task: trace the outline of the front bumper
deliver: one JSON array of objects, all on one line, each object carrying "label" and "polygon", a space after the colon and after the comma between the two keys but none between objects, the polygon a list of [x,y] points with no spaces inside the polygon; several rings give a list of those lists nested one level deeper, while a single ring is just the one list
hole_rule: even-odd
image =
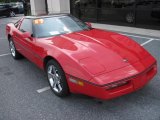
[{"label": "front bumper", "polygon": [[[78,93],[83,94],[94,97],[100,99],[106,100],[111,99],[127,94],[135,91],[142,88],[143,87],[156,75],[157,71],[157,66],[156,62],[155,62],[151,64],[151,61],[149,64],[150,59],[148,59],[148,64],[144,65],[144,64],[142,65],[143,61],[137,63],[133,66],[139,66],[139,73],[135,75],[124,79],[125,81],[127,78],[127,84],[117,87],[116,87],[112,89],[108,89],[106,84],[103,86],[94,84],[89,82],[83,81],[83,85],[78,85],[71,82],[68,82],[68,83],[70,87],[70,91],[73,93]],[[147,68],[147,69],[144,69],[144,66]],[[140,65],[143,66],[143,67],[140,67]]]}]

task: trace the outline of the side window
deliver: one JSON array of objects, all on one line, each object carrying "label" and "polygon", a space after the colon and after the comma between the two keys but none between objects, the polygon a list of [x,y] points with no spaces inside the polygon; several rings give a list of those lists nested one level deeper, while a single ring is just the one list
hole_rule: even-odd
[{"label": "side window", "polygon": [[22,22],[22,23],[19,29],[21,32],[30,32],[32,34],[33,33],[32,28],[32,20],[30,19],[24,19]]},{"label": "side window", "polygon": [[10,6],[9,5],[5,5],[5,8],[10,8]]},{"label": "side window", "polygon": [[2,5],[0,5],[0,9],[3,9],[5,7]]}]

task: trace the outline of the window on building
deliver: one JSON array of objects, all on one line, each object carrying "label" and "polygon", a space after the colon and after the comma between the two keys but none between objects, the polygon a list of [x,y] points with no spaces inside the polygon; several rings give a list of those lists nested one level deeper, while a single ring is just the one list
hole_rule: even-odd
[{"label": "window on building", "polygon": [[97,6],[98,4],[98,8],[122,8],[134,6],[135,0],[99,0],[96,2],[98,2]]},{"label": "window on building", "polygon": [[73,8],[79,9],[78,8],[82,9],[89,8],[96,8],[96,0],[72,0],[72,4]]},{"label": "window on building", "polygon": [[86,21],[91,21],[89,20],[95,21],[96,19],[96,15],[97,17],[96,13],[97,9],[96,10],[97,6],[97,0],[71,0],[71,7],[73,12],[72,13],[73,15],[77,17]]}]

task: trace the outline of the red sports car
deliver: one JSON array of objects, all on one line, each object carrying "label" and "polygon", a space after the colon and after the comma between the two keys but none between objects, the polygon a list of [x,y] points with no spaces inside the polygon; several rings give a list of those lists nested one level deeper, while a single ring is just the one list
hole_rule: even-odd
[{"label": "red sports car", "polygon": [[14,59],[19,59],[23,55],[42,69],[47,73],[49,84],[54,93],[58,96],[62,97],[66,96],[70,93],[76,93],[83,94],[97,98],[102,99],[109,99],[124,95],[135,91],[143,87],[154,77],[157,72],[157,66],[155,58],[150,54],[142,47],[131,39],[127,37],[113,32],[92,28],[90,24],[84,23],[76,18],[70,15],[66,14],[57,14],[59,15],[41,16],[30,16],[24,17],[17,22],[15,24],[11,23],[6,26],[6,32],[8,39],[11,53]]}]

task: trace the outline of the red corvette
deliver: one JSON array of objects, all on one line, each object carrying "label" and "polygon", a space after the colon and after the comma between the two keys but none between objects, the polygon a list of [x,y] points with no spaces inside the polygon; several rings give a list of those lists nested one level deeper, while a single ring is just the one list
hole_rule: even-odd
[{"label": "red corvette", "polygon": [[109,99],[124,95],[135,91],[143,87],[154,77],[157,72],[157,64],[155,58],[151,55],[142,47],[131,39],[127,37],[113,32],[96,29],[92,28],[90,24],[87,24],[82,22],[76,18],[70,15],[64,14],[58,14],[60,15],[40,16],[30,16],[24,17],[17,22],[15,24],[11,23],[6,26],[6,32],[8,39],[11,53],[14,59],[19,59],[23,55],[42,69],[47,73],[49,84],[54,93],[58,96],[62,97],[66,96],[70,93],[78,93],[83,94],[97,98],[102,99]]}]

